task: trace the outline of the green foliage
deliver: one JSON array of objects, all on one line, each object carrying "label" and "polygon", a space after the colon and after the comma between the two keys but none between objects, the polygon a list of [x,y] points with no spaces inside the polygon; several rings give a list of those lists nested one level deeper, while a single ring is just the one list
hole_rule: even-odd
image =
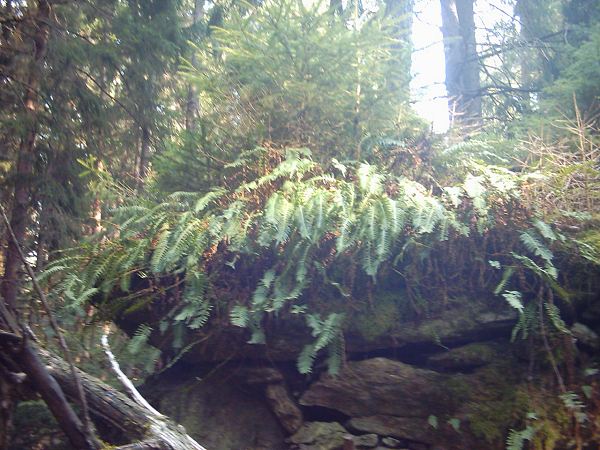
[{"label": "green foliage", "polygon": [[[440,149],[393,95],[400,89],[392,58],[406,44],[392,38],[397,27],[378,12],[355,23],[316,4],[307,8],[301,1],[273,0],[232,6],[227,17],[211,28],[182,70],[190,92],[198,90],[202,113],[195,131],[178,132],[171,122],[168,74],[179,52],[181,28],[173,27],[176,2],[132,2],[116,6],[115,25],[102,20],[92,25],[92,35],[112,40],[100,57],[123,69],[105,71],[102,81],[126,108],[133,97],[135,108],[127,114],[111,112],[101,126],[93,127],[98,136],[112,136],[112,123],[129,124],[137,131],[125,140],[137,148],[139,127],[150,129],[152,138],[167,136],[163,152],[152,161],[156,177],[145,185],[145,192],[129,200],[132,190],[126,187],[106,203],[116,206],[103,233],[50,265],[42,276],[52,283],[62,273],[57,292],[72,311],[82,313],[84,304],[92,299],[108,317],[156,306],[164,314],[156,332],[170,333],[176,349],[186,349],[194,340],[189,336],[208,322],[213,314],[249,331],[249,343],[269,343],[269,324],[289,314],[303,315],[315,341],[303,349],[297,367],[307,374],[321,351],[328,351],[332,370],[343,360],[343,303],[370,302],[373,287],[395,280],[416,315],[423,315],[437,299],[445,304],[469,290],[495,290],[519,316],[512,337],[538,332],[540,320],[548,319],[559,332],[567,329],[551,296],[569,297],[559,283],[558,258],[566,247],[565,238],[541,218],[527,200],[527,185],[538,174],[525,168],[516,172],[509,156],[521,148],[487,134]],[[93,89],[79,107],[85,125],[90,110],[101,111],[103,95]],[[372,320],[374,337],[398,317],[393,308],[374,305],[372,311],[391,311],[385,320]],[[86,147],[81,157],[89,173],[101,173],[94,152]],[[332,303],[314,304],[315,292],[324,285],[337,293]],[[135,338],[138,343],[149,331],[145,327]],[[86,57],[80,48],[74,58]]]},{"label": "green foliage", "polygon": [[525,441],[531,441],[535,433],[535,429],[531,426],[527,426],[524,430],[517,430],[511,429],[507,438],[506,445],[506,450],[524,450]]},{"label": "green foliage", "polygon": [[311,373],[314,361],[319,351],[326,348],[328,351],[328,357],[327,361],[329,372],[334,375],[337,374],[343,361],[343,347],[342,324],[344,317],[342,314],[332,313],[325,320],[314,314],[309,314],[306,316],[307,324],[311,329],[314,342],[306,345],[298,357],[297,366],[300,373],[304,374]]},{"label": "green foliage", "polygon": [[[181,292],[180,300],[168,316],[180,339],[184,339],[182,324],[191,331],[205,324],[217,299],[208,265],[227,253],[227,261],[220,263],[236,271],[236,261],[253,260],[266,267],[249,298],[227,306],[232,324],[250,329],[250,343],[265,343],[268,336],[262,325],[266,316],[283,314],[302,305],[307,288],[318,283],[331,284],[347,297],[353,288],[330,278],[333,268],[350,260],[356,261],[364,274],[377,284],[382,265],[390,264],[403,272],[412,263],[428,259],[429,248],[474,233],[482,235],[495,227],[497,217],[504,212],[494,209],[518,198],[519,175],[493,167],[474,164],[463,180],[435,194],[419,182],[379,171],[376,166],[365,163],[343,165],[337,161],[331,168],[314,163],[307,149],[288,149],[262,176],[239,180],[237,185],[201,193],[174,192],[159,203],[151,202],[121,207],[115,213],[115,230],[107,230],[105,237],[88,245],[87,254],[80,251],[56,261],[48,267],[48,276],[59,271],[67,271],[60,288],[71,308],[78,308],[90,297],[119,289],[125,293],[131,290],[131,276],[148,280],[174,276],[172,292]],[[553,264],[553,254],[543,242],[545,236],[556,242],[554,230],[537,219],[534,224],[518,234],[523,247],[506,252],[514,262],[506,268],[497,289],[519,313],[520,319],[515,329],[526,335],[531,326],[531,312],[517,289],[505,291],[518,267],[529,270],[547,282],[556,284],[556,270]],[[306,374],[319,350],[327,348],[334,368],[341,360],[341,316],[333,311],[323,321],[308,310],[307,323],[317,341],[303,349],[298,366]],[[265,149],[244,153],[239,159],[260,160],[269,152]],[[564,328],[556,310],[548,304],[546,310],[555,326]],[[127,306],[129,311],[145,306],[146,299]],[[329,254],[325,261],[320,258],[324,251]],[[79,269],[68,272],[75,264]]]},{"label": "green foliage", "polygon": [[574,392],[566,392],[562,394],[561,393],[560,397],[565,407],[572,412],[576,420],[580,423],[585,422],[588,418],[587,414],[584,411],[585,405],[580,399],[578,395]]},{"label": "green foliage", "polygon": [[364,136],[392,129],[398,113],[398,99],[390,91],[405,86],[397,86],[397,70],[398,61],[391,61],[394,47],[409,47],[393,35],[395,28],[381,13],[351,27],[344,18],[330,13],[317,2],[307,7],[302,1],[268,0],[257,6],[244,3],[242,8],[232,9],[231,16],[222,26],[211,29],[212,45],[198,50],[199,68],[185,67],[185,75],[196,83],[202,93],[209,127],[218,139],[228,134],[228,139],[255,139],[255,143],[265,140],[282,145],[311,145],[318,160],[325,160],[333,156],[357,156],[355,149]]},{"label": "green foliage", "polygon": [[152,328],[145,324],[143,324],[138,327],[133,336],[127,345],[127,349],[130,353],[134,354],[138,354],[143,347],[148,341],[152,332]]}]

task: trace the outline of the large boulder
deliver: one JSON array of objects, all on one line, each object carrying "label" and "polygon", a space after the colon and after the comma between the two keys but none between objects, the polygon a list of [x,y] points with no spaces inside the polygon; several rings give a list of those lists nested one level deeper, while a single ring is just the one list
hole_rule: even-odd
[{"label": "large boulder", "polygon": [[444,445],[451,449],[473,448],[474,437],[467,425],[470,415],[469,406],[473,396],[477,394],[481,384],[480,374],[447,374],[419,368],[386,358],[375,358],[366,360],[347,363],[338,376],[324,375],[309,387],[299,401],[306,407],[324,407],[338,411],[350,417],[346,425],[348,430],[355,433],[372,433],[382,436],[387,436],[421,445]]},{"label": "large boulder", "polygon": [[446,414],[454,411],[462,401],[449,388],[450,384],[456,383],[457,378],[429,370],[420,369],[404,363],[384,358],[375,358],[366,360],[348,363],[338,376],[324,375],[307,390],[300,399],[301,404],[307,406],[318,406],[333,409],[352,417],[361,417],[379,415],[387,415],[405,417],[427,417],[435,412]]}]

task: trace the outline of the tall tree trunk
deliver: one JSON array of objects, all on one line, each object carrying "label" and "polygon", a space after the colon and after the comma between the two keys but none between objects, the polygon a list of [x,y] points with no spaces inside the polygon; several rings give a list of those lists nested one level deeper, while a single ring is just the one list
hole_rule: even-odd
[{"label": "tall tree trunk", "polygon": [[[47,50],[47,45],[49,37],[49,24],[51,5],[47,0],[37,0],[37,9],[33,18],[34,27],[33,36],[34,51],[25,86],[25,92],[23,103],[25,110],[25,130],[20,143],[15,176],[13,204],[11,214],[11,225],[19,244],[23,243],[29,222],[28,211],[30,204],[30,186],[35,157],[35,147],[37,135],[37,115],[39,108],[39,93],[42,66]],[[16,304],[18,285],[18,273],[21,266],[18,249],[11,239],[7,239],[7,248],[4,260],[4,276],[2,282],[1,292],[5,302],[13,308]]]},{"label": "tall tree trunk", "polygon": [[442,30],[444,41],[446,72],[445,82],[448,96],[448,103],[451,122],[464,127],[476,127],[481,124],[482,111],[478,56],[477,56],[473,5],[475,0],[441,0]]},{"label": "tall tree trunk", "polygon": [[[521,70],[519,83],[523,89],[531,89],[533,78],[532,73],[535,63],[535,57],[529,46],[534,36],[534,28],[532,22],[532,15],[535,7],[530,0],[517,0],[515,7],[515,13],[519,16],[521,28],[520,31],[520,37],[523,43],[523,47],[520,53],[520,66]],[[523,96],[528,109],[530,106],[530,94],[524,91]]]},{"label": "tall tree trunk", "polygon": [[[196,87],[191,82],[188,87],[185,120],[185,131],[192,132],[196,131],[200,108],[198,94]],[[196,30],[203,17],[205,0],[195,0],[194,5],[192,28],[194,31],[194,35],[197,36],[198,34]],[[192,67],[196,67],[197,63],[196,51],[192,51],[191,60]]]}]

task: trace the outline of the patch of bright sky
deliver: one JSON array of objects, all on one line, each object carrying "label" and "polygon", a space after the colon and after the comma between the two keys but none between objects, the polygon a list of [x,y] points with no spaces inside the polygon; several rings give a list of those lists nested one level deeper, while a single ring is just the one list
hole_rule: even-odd
[{"label": "patch of bright sky", "polygon": [[412,76],[411,89],[412,97],[415,101],[413,106],[417,113],[431,123],[434,132],[443,132],[447,130],[449,125],[449,120],[444,79],[445,75],[444,50],[441,29],[441,12],[439,0],[423,0],[415,2],[415,14],[413,24],[413,45],[415,50],[412,57]]}]

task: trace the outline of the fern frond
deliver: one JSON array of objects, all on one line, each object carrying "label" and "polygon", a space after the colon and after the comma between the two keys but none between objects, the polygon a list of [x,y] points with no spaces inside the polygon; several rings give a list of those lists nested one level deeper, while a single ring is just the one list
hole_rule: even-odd
[{"label": "fern frond", "polygon": [[494,294],[497,295],[504,290],[504,289],[510,280],[512,276],[514,273],[514,268],[510,266],[504,269],[503,274],[501,280],[494,290]]},{"label": "fern frond", "polygon": [[540,257],[545,261],[547,265],[552,266],[553,255],[551,251],[529,230],[528,230],[520,234],[520,239],[528,250],[532,253]]},{"label": "fern frond", "polygon": [[517,291],[505,291],[502,295],[510,306],[517,310],[522,315],[524,308],[522,301],[522,296],[521,292]]},{"label": "fern frond", "polygon": [[232,309],[230,313],[230,320],[232,324],[239,327],[246,328],[250,320],[250,314],[248,308],[244,306],[240,305],[235,305]]},{"label": "fern frond", "polygon": [[560,311],[556,305],[548,302],[544,302],[544,306],[548,317],[556,329],[561,332],[566,334],[570,334],[570,332],[562,318],[560,314]]},{"label": "fern frond", "polygon": [[167,259],[166,257],[168,250],[171,232],[165,229],[160,235],[157,243],[152,254],[151,263],[151,269],[154,273],[158,273],[163,272],[165,268],[167,263]]},{"label": "fern frond", "polygon": [[134,354],[138,354],[142,348],[148,341],[153,330],[149,325],[145,324],[141,324],[135,331],[133,336],[127,345],[127,349],[129,353]]}]

